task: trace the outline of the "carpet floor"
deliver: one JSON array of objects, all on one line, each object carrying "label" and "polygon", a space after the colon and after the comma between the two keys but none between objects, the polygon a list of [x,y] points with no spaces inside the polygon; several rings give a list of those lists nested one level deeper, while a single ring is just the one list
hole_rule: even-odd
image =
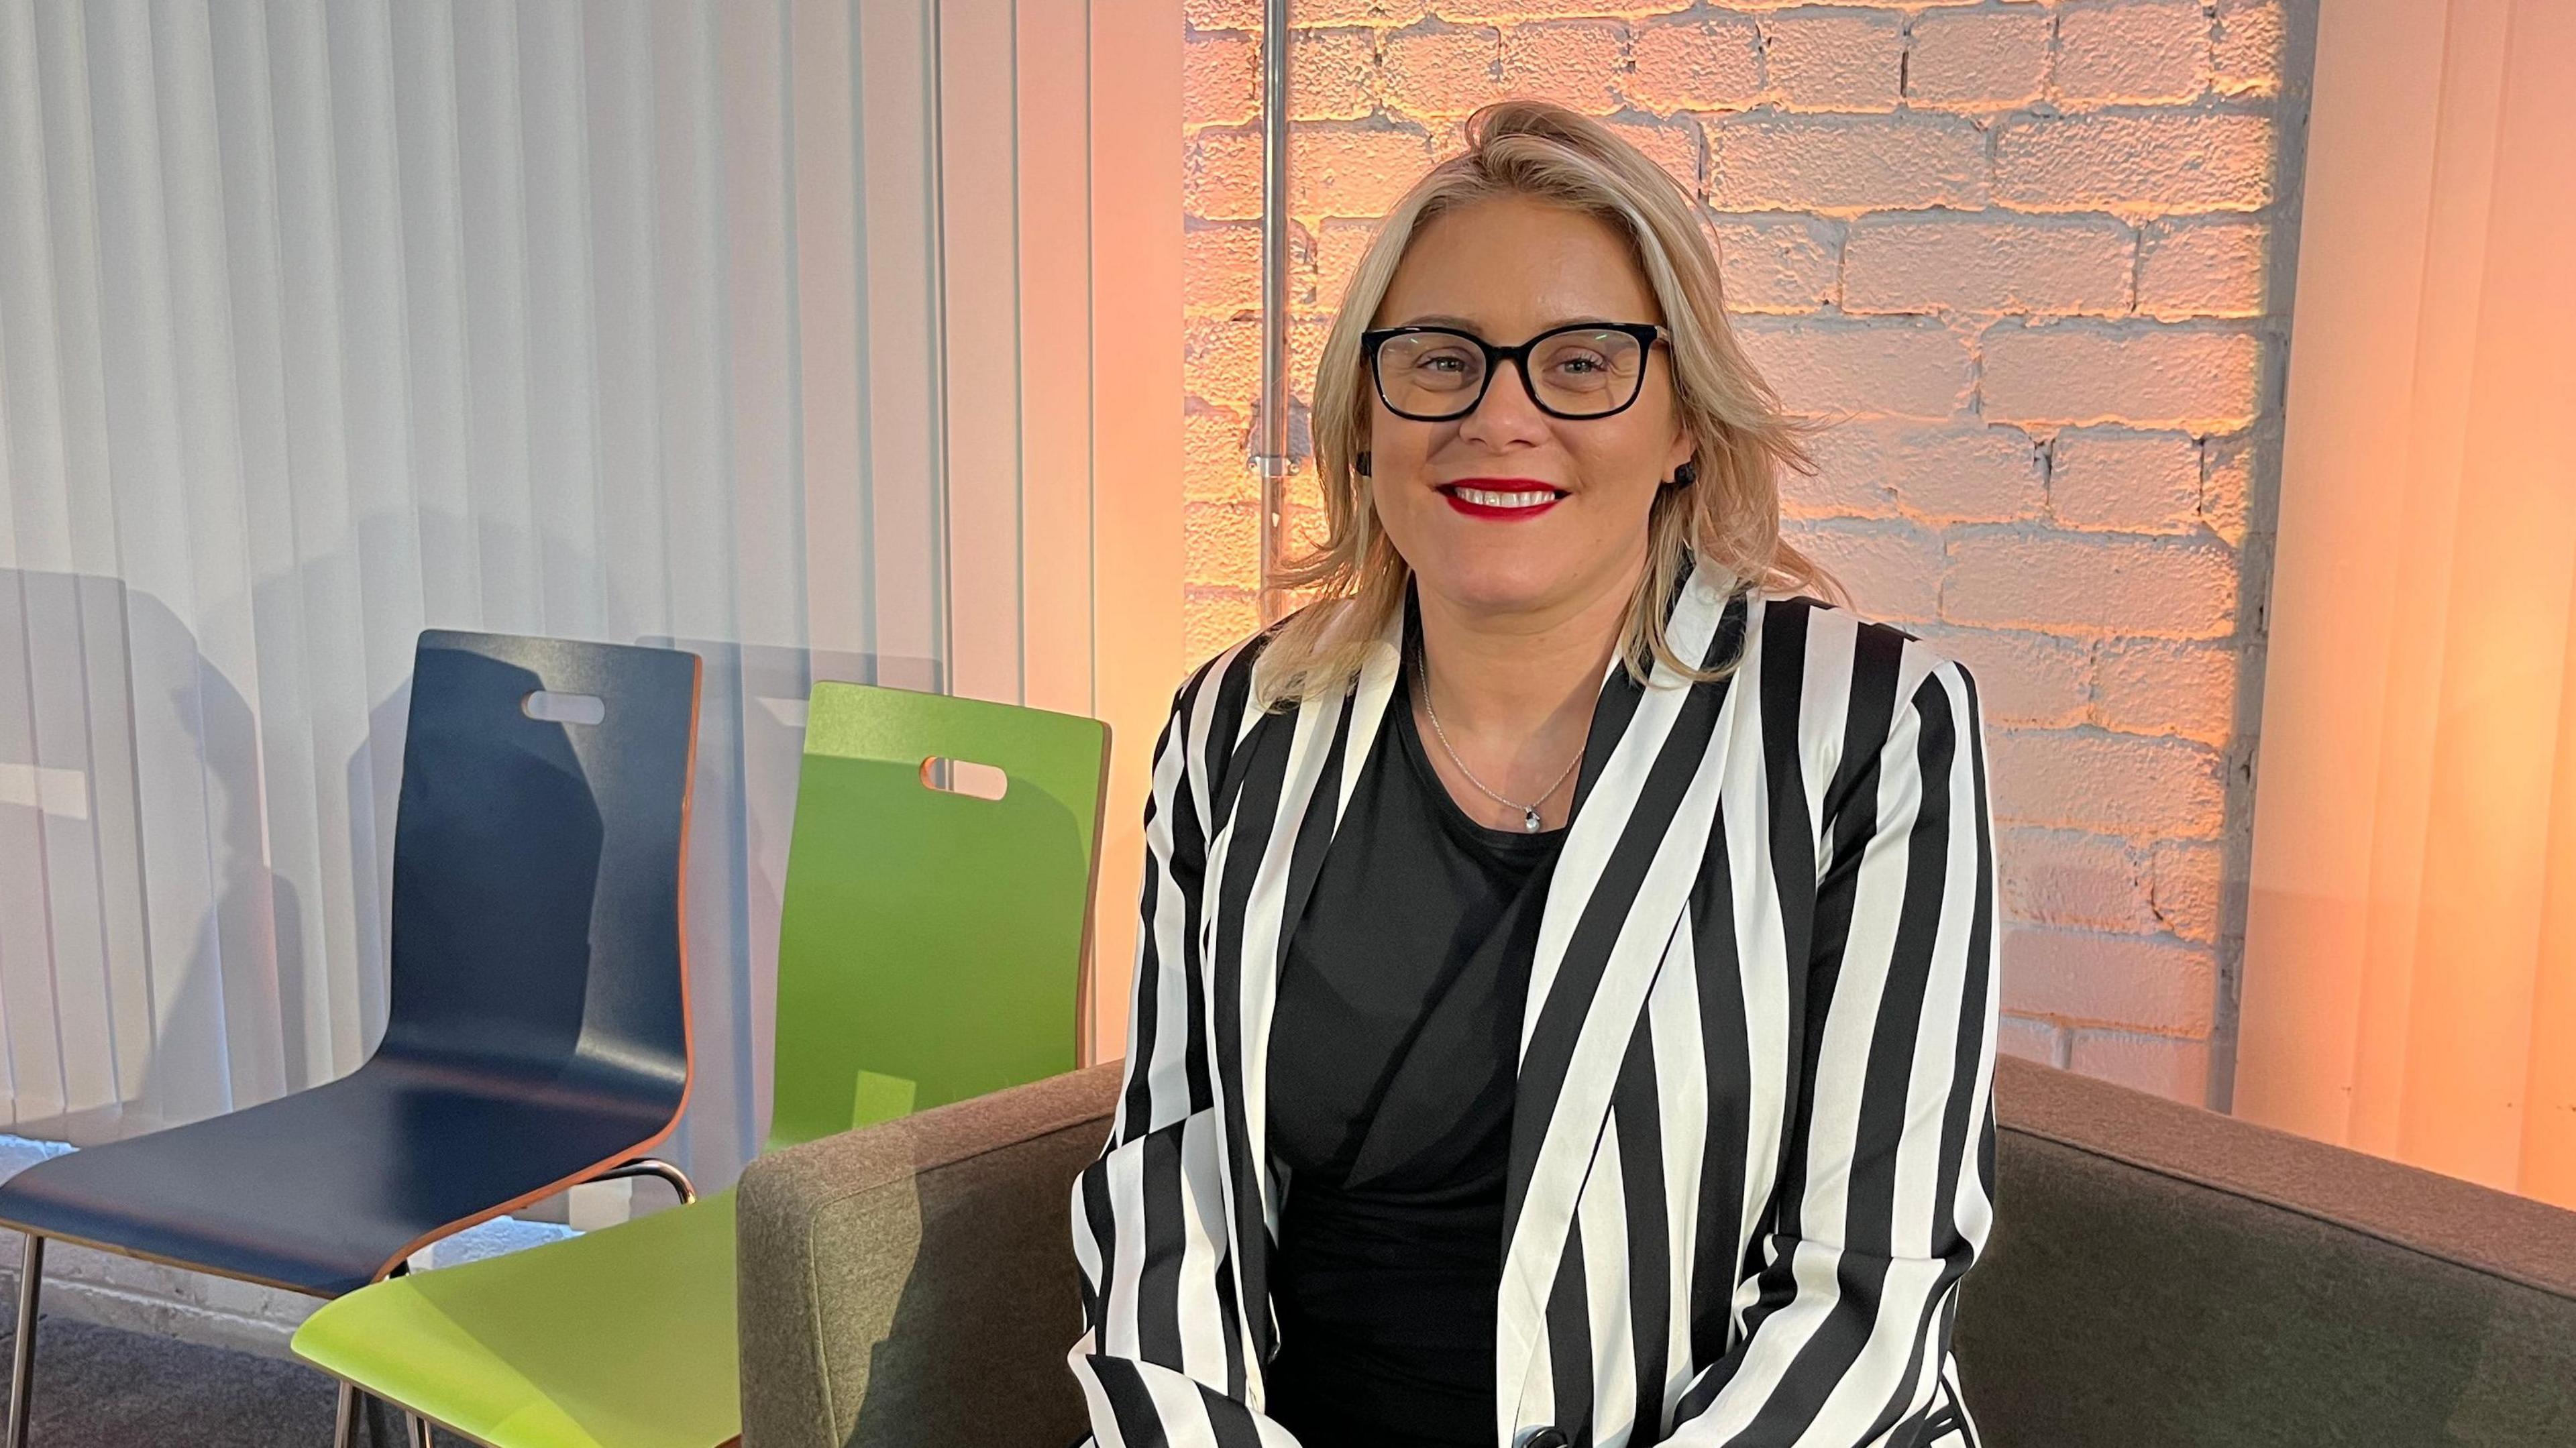
[{"label": "carpet floor", "polygon": [[[30,1448],[134,1448],[182,1442],[196,1448],[329,1448],[337,1387],[328,1376],[300,1364],[49,1316],[39,1318]],[[399,1416],[377,1404],[362,1419],[359,1441],[368,1448],[402,1448],[406,1441]],[[469,1448],[465,1441],[442,1432],[435,1437],[438,1448]],[[15,1334],[0,1329],[0,1345]]]}]

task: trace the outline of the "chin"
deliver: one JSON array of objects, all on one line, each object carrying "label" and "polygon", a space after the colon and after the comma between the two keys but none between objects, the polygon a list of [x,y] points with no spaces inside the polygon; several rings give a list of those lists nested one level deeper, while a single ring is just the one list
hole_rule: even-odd
[{"label": "chin", "polygon": [[1540,605],[1559,595],[1571,580],[1559,560],[1536,558],[1495,558],[1423,570],[1423,585],[1467,607],[1498,612],[1516,611]]}]

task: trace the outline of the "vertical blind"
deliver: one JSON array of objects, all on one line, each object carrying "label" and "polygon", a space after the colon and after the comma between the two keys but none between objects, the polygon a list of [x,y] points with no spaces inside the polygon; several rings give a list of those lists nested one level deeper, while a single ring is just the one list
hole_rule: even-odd
[{"label": "vertical blind", "polygon": [[2235,1111],[2250,1118],[2576,1208],[2576,411],[2576,120],[2563,95],[2576,66],[2576,11],[2559,0],[2354,0],[2327,8],[2320,26],[2260,760]]},{"label": "vertical blind", "polygon": [[[988,0],[272,0],[0,5],[0,1015],[6,1108],[18,1132],[86,1141],[209,1116],[331,1079],[359,1065],[383,1028],[391,857],[412,644],[426,625],[681,646],[706,657],[687,913],[698,1084],[676,1153],[706,1181],[730,1181],[765,1121],[770,981],[806,690],[816,677],[887,683],[1093,712],[1106,707],[1098,665],[1096,323],[1090,300],[1096,135],[1091,7]],[[1176,173],[1175,126],[1145,155]]]}]

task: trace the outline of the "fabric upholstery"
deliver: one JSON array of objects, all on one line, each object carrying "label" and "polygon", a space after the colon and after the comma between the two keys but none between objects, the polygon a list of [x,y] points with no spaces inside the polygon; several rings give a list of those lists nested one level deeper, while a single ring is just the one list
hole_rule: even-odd
[{"label": "fabric upholstery", "polygon": [[[2576,1213],[2009,1057],[1998,1063],[1997,1219],[1990,1256],[1968,1275],[1954,1332],[1966,1390],[1988,1448],[2119,1448],[2454,1444],[2530,1448],[2576,1446]],[[1119,1077],[1114,1063],[770,1155],[746,1172],[740,1193],[740,1292],[746,1448],[1064,1448],[1084,1435],[1085,1417],[1062,1354],[1081,1329],[1069,1224],[1071,1183],[1101,1149]]]},{"label": "fabric upholstery", "polygon": [[2000,1062],[1997,1215],[1992,1256],[1966,1279],[1955,1334],[1964,1382],[1992,1448],[2149,1444],[2297,1445],[2370,1444],[2576,1445],[2576,1213],[2028,1062]]},{"label": "fabric upholstery", "polygon": [[1063,1447],[1083,1434],[1087,1420],[1063,1351],[1082,1332],[1079,1289],[1068,1224],[1072,1183],[1104,1143],[1119,1079],[1115,1062],[764,1155],[744,1172],[738,1194],[738,1291],[746,1448],[916,1448]]}]

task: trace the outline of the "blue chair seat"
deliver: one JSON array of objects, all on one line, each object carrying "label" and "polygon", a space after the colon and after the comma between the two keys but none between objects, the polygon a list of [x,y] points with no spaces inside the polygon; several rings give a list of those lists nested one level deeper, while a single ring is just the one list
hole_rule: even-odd
[{"label": "blue chair seat", "polygon": [[0,1220],[49,1238],[81,1242],[321,1297],[336,1297],[383,1277],[414,1250],[463,1223],[581,1181],[647,1147],[669,1126],[678,1093],[655,1105],[636,1092],[568,1081],[540,1084],[380,1057],[346,1078],[233,1113],[51,1158],[0,1184]]}]

